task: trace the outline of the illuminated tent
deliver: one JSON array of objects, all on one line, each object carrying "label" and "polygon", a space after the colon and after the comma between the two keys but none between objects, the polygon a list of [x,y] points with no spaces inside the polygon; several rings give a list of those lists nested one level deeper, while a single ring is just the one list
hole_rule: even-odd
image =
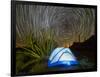
[{"label": "illuminated tent", "polygon": [[48,65],[48,67],[57,66],[61,65],[65,66],[69,66],[78,64],[78,63],[75,57],[69,48],[59,47],[61,48],[58,48],[54,49],[49,58]]}]

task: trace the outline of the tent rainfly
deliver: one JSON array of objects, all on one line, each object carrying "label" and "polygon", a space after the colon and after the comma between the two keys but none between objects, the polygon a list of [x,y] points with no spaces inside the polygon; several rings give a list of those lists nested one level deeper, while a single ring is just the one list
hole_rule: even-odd
[{"label": "tent rainfly", "polygon": [[73,54],[69,48],[60,47],[55,49],[54,49],[49,58],[48,63],[48,67],[58,66],[61,65],[66,66],[70,66],[78,64],[78,62]]}]

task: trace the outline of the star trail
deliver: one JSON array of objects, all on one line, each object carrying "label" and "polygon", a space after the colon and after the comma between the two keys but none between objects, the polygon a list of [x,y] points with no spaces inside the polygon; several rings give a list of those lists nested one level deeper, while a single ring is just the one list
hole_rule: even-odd
[{"label": "star trail", "polygon": [[19,39],[23,40],[26,34],[27,36],[30,33],[36,32],[38,34],[43,31],[47,32],[49,28],[50,29],[51,29],[54,35],[54,40],[60,45],[62,45],[66,43],[66,44],[70,46],[71,45],[75,42],[83,42],[88,39],[92,36],[95,35],[95,10],[92,8],[86,8],[68,7],[58,6],[60,7],[54,6],[37,5],[20,5],[20,4],[16,6],[16,29],[17,39]]}]

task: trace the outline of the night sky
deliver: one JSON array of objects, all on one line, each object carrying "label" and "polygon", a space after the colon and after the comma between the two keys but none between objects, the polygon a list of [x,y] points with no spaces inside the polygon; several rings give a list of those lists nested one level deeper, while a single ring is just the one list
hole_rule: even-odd
[{"label": "night sky", "polygon": [[22,39],[23,39],[25,35],[29,34],[30,32],[34,32],[34,30],[41,31],[45,31],[45,33],[49,29],[53,30],[55,36],[54,36],[56,41],[60,43],[61,46],[65,43],[70,46],[71,45],[75,42],[83,42],[88,39],[92,36],[95,35],[95,9],[91,8],[81,8],[73,7],[75,8],[71,7],[64,7],[58,6],[60,7],[54,6],[37,5],[24,5],[20,4],[16,6],[16,28],[17,38]]}]

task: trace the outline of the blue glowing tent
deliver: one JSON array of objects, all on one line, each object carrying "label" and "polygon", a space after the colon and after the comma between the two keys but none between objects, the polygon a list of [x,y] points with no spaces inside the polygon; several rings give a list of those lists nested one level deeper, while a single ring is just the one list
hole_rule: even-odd
[{"label": "blue glowing tent", "polygon": [[69,48],[60,47],[55,49],[54,49],[49,58],[48,63],[48,67],[59,66],[59,65],[68,66],[74,65],[78,64],[78,62],[73,54]]}]

